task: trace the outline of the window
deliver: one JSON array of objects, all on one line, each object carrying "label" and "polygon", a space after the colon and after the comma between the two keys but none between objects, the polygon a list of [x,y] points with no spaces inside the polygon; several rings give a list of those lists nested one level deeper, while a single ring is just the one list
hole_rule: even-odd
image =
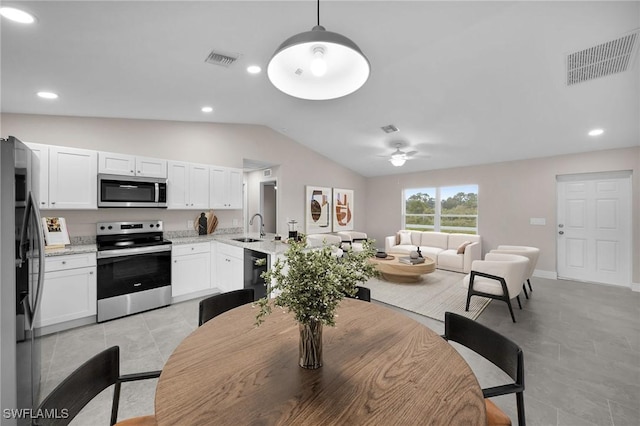
[{"label": "window", "polygon": [[477,234],[478,216],[477,212],[478,198],[478,185],[466,185],[464,186],[405,189],[404,194],[404,229],[440,231],[440,232]]}]

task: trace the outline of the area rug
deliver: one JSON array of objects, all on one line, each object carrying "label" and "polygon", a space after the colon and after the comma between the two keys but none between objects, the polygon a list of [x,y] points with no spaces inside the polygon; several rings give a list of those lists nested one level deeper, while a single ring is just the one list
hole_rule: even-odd
[{"label": "area rug", "polygon": [[378,301],[420,314],[439,321],[444,322],[444,313],[448,311],[457,313],[475,320],[492,300],[474,295],[471,299],[469,311],[465,311],[467,289],[462,286],[462,280],[466,274],[437,270],[432,273],[423,275],[421,281],[407,284],[390,282],[380,278],[372,278],[364,285],[371,289],[371,298]]}]

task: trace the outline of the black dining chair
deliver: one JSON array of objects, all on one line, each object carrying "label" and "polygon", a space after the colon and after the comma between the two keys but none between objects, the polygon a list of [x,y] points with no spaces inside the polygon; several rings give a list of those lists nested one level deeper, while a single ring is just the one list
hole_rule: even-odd
[{"label": "black dining chair", "polygon": [[368,302],[372,301],[371,300],[371,292],[369,288],[360,286],[356,286],[357,291],[355,295],[351,296],[347,295],[347,297],[357,299]]},{"label": "black dining chair", "polygon": [[199,306],[199,326],[219,315],[232,309],[254,301],[254,290],[250,288],[246,289],[242,289],[214,295],[200,301]]},{"label": "black dining chair", "polygon": [[[442,337],[447,340],[456,342],[472,350],[494,364],[510,376],[515,382],[483,389],[483,393],[487,407],[487,420],[509,418],[500,409],[487,399],[493,397],[512,393],[516,394],[518,425],[525,426],[525,411],[523,395],[524,389],[524,370],[523,351],[516,343],[497,332],[473,320],[451,312],[445,312],[445,331]],[[493,424],[511,424],[498,422]]]},{"label": "black dining chair", "polygon": [[[153,371],[140,373],[121,375],[120,371],[119,346],[113,346],[99,353],[80,366],[57,386],[43,401],[38,408],[38,413],[54,413],[56,416],[43,416],[36,419],[33,424],[37,426],[67,426],[87,404],[96,396],[111,385],[115,385],[113,397],[110,425],[116,425],[121,384],[127,382],[160,377],[161,371]],[[150,426],[156,424],[155,415],[147,415],[128,419],[118,423],[117,426]]]}]

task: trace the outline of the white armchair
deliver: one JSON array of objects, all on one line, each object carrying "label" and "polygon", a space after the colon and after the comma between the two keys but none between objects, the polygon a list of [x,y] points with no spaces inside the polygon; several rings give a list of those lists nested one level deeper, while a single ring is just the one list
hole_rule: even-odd
[{"label": "white armchair", "polygon": [[342,257],[344,251],[340,248],[342,241],[341,237],[331,234],[308,234],[306,238],[307,247],[312,248],[321,248],[324,246],[331,246],[331,254],[336,257]]},{"label": "white armchair", "polygon": [[535,247],[507,245],[499,245],[497,249],[491,250],[491,253],[513,254],[527,257],[529,260],[529,265],[523,284],[523,289],[526,297],[528,300],[528,296],[527,292],[524,281],[526,281],[530,291],[533,291],[530,280],[534,273],[540,253],[540,249]]},{"label": "white armchair", "polygon": [[529,265],[529,258],[513,254],[489,253],[485,256],[485,260],[477,260],[473,261],[470,273],[463,280],[463,284],[468,290],[466,306],[468,312],[471,296],[477,295],[503,301],[507,304],[512,319],[514,323],[516,322],[510,299],[516,298],[518,302],[520,309],[522,309],[519,297],[522,287]]},{"label": "white armchair", "polygon": [[363,250],[363,246],[362,242],[367,240],[367,234],[363,232],[353,231],[340,231],[335,234],[340,236],[342,241],[342,248],[347,250],[350,248],[355,252],[360,252]]}]

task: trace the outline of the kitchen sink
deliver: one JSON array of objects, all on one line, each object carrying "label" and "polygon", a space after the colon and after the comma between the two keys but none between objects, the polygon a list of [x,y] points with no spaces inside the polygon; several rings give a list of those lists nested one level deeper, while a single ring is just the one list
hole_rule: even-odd
[{"label": "kitchen sink", "polygon": [[246,237],[242,237],[240,238],[233,238],[234,241],[249,243],[250,242],[259,242],[263,240]]}]

